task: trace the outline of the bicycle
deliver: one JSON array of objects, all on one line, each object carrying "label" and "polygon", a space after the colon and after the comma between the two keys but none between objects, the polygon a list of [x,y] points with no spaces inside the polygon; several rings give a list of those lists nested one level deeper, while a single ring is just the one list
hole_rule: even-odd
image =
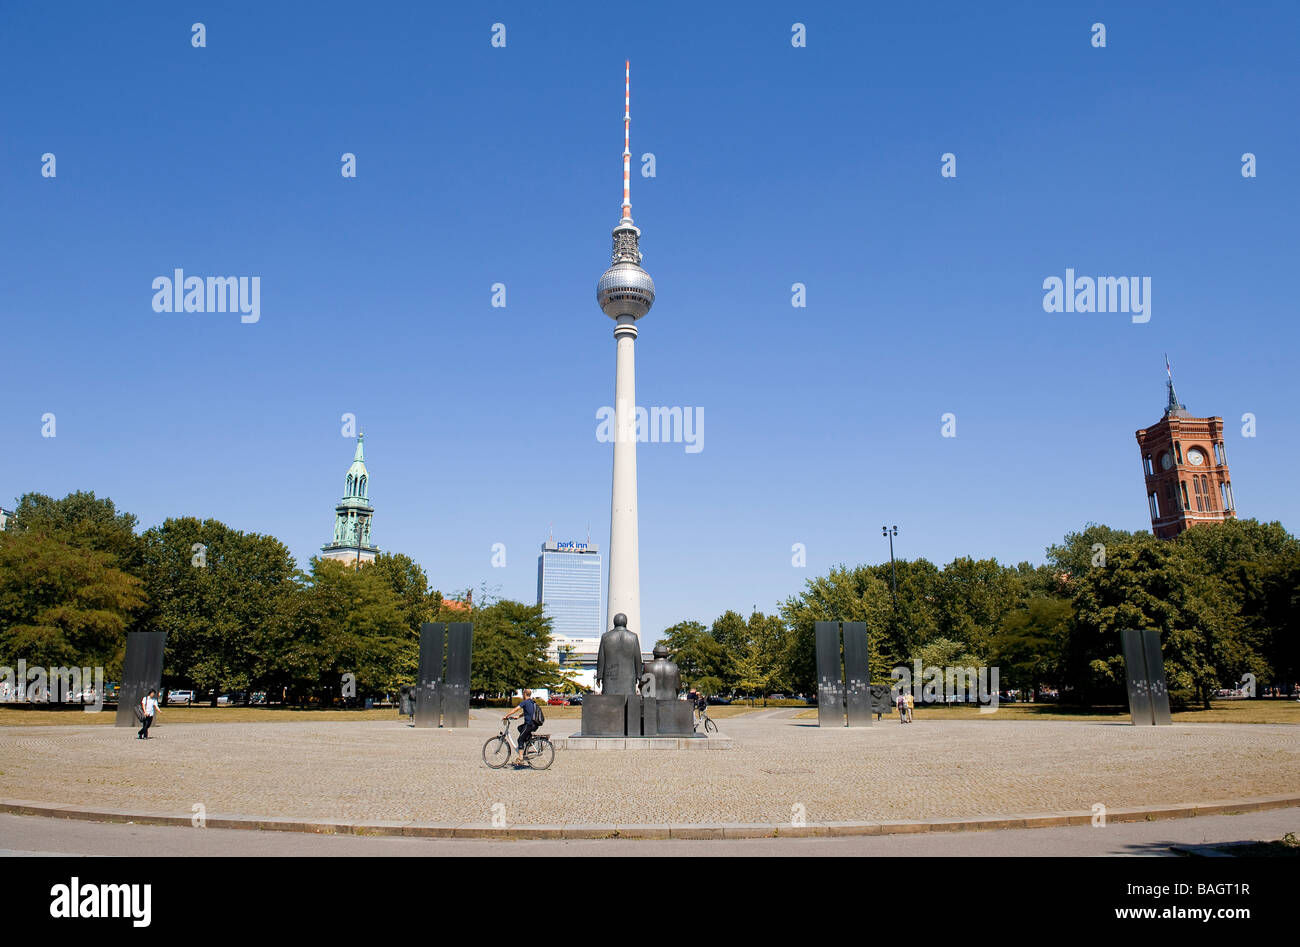
[{"label": "bicycle", "polygon": [[698,714],[699,718],[693,727],[693,730],[698,730],[700,726],[703,726],[706,734],[718,732],[718,725],[707,715],[707,706],[698,710]]},{"label": "bicycle", "polygon": [[[504,718],[501,732],[495,737],[489,739],[484,745],[482,753],[485,764],[493,769],[503,768],[513,757],[514,753],[507,734],[513,718]],[[544,770],[550,767],[554,758],[554,748],[549,739],[549,734],[532,733],[525,742],[522,753],[525,764],[536,770]]]}]

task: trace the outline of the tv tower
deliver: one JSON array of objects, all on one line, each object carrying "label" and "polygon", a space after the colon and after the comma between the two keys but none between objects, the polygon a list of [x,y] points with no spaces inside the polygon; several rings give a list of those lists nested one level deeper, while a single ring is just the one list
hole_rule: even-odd
[{"label": "tv tower", "polygon": [[606,631],[612,629],[615,614],[626,614],[629,629],[642,637],[640,613],[636,453],[634,341],[637,335],[636,321],[649,311],[655,299],[654,281],[640,265],[639,230],[632,222],[630,198],[630,61],[625,62],[625,94],[622,216],[612,231],[613,243],[612,265],[599,278],[596,297],[603,312],[615,321],[616,359],[615,422]]}]

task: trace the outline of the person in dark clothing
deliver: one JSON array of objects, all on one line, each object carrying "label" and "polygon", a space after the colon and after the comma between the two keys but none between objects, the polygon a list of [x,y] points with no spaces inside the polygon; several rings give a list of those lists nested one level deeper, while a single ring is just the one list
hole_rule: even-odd
[{"label": "person in dark clothing", "polygon": [[523,721],[519,727],[516,750],[515,765],[524,765],[523,755],[524,749],[531,735],[536,729],[535,719],[537,707],[535,701],[531,698],[531,689],[523,689],[523,701],[512,713],[507,715],[504,720],[522,717]]}]

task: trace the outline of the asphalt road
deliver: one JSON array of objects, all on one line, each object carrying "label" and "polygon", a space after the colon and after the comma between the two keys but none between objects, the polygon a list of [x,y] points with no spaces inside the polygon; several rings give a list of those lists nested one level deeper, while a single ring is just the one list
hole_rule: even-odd
[{"label": "asphalt road", "polygon": [[1105,827],[1076,827],[822,839],[678,840],[454,840],[312,835],[296,833],[98,823],[27,816],[0,815],[0,856],[68,855],[177,857],[182,856],[385,856],[624,856],[647,855],[692,856],[1113,856],[1171,856],[1170,846],[1278,839],[1288,832],[1300,832],[1300,807],[1228,816],[1211,816],[1155,822],[1113,823]]}]

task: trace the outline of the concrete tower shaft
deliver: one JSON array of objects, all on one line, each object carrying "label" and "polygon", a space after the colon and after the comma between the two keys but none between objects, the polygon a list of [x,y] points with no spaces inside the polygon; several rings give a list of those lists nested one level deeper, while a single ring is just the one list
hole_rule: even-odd
[{"label": "concrete tower shaft", "polygon": [[597,283],[597,300],[604,313],[616,321],[614,333],[616,341],[615,430],[613,463],[606,630],[612,629],[615,614],[626,614],[629,629],[645,641],[640,615],[639,554],[635,414],[636,405],[634,344],[637,334],[636,321],[646,315],[655,299],[654,282],[640,265],[639,230],[632,222],[630,199],[630,63],[625,65],[625,113],[624,190],[621,219],[614,229],[612,263]]}]

